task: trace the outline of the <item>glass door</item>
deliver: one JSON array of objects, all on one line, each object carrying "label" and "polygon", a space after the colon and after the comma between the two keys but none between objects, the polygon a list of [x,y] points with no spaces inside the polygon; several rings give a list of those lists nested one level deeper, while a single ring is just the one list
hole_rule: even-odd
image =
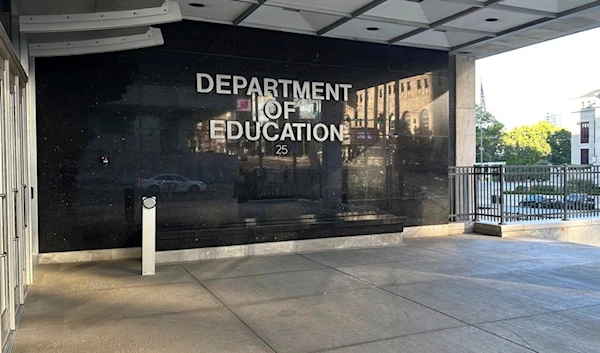
[{"label": "glass door", "polygon": [[20,304],[24,304],[25,296],[25,289],[27,275],[26,272],[26,263],[30,252],[29,243],[30,238],[28,235],[28,212],[29,208],[28,173],[27,144],[27,123],[24,104],[24,93],[25,89],[21,88],[19,90],[18,108],[16,112],[17,118],[17,126],[18,130],[17,135],[19,142],[16,146],[17,150],[18,174],[18,180],[17,184],[19,188],[18,199],[20,203],[19,205],[20,236],[19,249],[19,258],[18,269],[20,282],[19,283],[19,294]]},{"label": "glass door", "polygon": [[6,137],[7,179],[7,227],[8,233],[7,256],[9,292],[8,295],[8,310],[10,329],[13,330],[16,328],[16,314],[21,301],[21,273],[20,269],[21,265],[21,243],[20,239],[21,233],[20,207],[19,192],[18,148],[20,141],[18,134],[18,118],[16,98],[13,82],[11,82],[9,98],[9,107],[6,128]]},{"label": "glass door", "polygon": [[[4,93],[5,81],[0,79],[0,332],[0,336],[3,347],[10,331],[9,310],[8,310],[10,301],[9,296],[10,290],[8,276],[9,278],[9,268],[7,258],[8,249],[11,243],[8,232],[8,220],[7,216],[8,210],[8,195],[10,195],[7,182],[8,161],[7,156],[7,127],[4,108]],[[0,76],[4,78],[4,72],[0,69]]]},{"label": "glass door", "polygon": [[20,116],[18,106],[18,99],[15,92],[11,92],[11,110],[10,108],[11,122],[12,142],[9,150],[12,156],[12,170],[9,174],[11,175],[11,183],[13,206],[12,204],[13,215],[11,219],[13,225],[14,233],[13,239],[14,251],[12,261],[13,265],[11,269],[13,276],[13,284],[11,290],[14,291],[14,300],[13,305],[15,314],[22,301],[22,295],[23,291],[22,286],[22,245],[22,226],[21,187],[20,183],[22,171],[20,167],[21,163],[20,149],[21,141]]}]

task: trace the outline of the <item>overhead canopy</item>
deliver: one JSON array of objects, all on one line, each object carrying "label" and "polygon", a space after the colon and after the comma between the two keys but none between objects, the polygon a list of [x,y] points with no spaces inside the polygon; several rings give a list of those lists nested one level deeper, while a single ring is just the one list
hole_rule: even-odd
[{"label": "overhead canopy", "polygon": [[180,21],[182,17],[177,1],[167,0],[20,0],[18,5],[20,31],[27,34],[31,56],[59,56],[95,53],[142,48],[164,44],[160,30],[149,26],[156,24]]},{"label": "overhead canopy", "polygon": [[[37,55],[70,55],[77,53],[117,50],[163,44],[159,30],[149,30],[150,25],[184,19],[228,24],[387,44],[445,50],[454,53],[470,53],[480,58],[600,26],[600,0],[176,0],[20,0],[18,4],[21,30],[25,33],[59,33],[86,32],[83,36],[32,36],[36,46],[31,49],[53,49],[33,53]],[[137,28],[138,37],[128,37],[120,32],[104,32],[120,28]],[[107,33],[115,34],[113,43],[107,43]],[[81,50],[61,50],[73,46],[81,47]],[[146,38],[138,34],[144,28]],[[92,49],[92,43],[103,46]],[[113,46],[120,40],[120,46]],[[104,40],[96,43],[97,38]]]},{"label": "overhead canopy", "polygon": [[483,57],[600,26],[600,1],[593,0],[353,0],[179,0],[184,19],[215,22],[332,37],[397,45],[439,49],[454,52],[464,52]]}]

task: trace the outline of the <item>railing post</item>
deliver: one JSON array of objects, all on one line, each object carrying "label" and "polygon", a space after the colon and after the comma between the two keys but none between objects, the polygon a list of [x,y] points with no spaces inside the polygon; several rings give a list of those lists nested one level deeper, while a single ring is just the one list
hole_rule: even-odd
[{"label": "railing post", "polygon": [[567,197],[568,193],[567,188],[567,173],[568,167],[565,163],[563,166],[563,220],[566,221],[568,220],[567,203]]},{"label": "railing post", "polygon": [[456,222],[458,219],[457,214],[458,214],[456,205],[457,203],[457,199],[455,187],[455,183],[457,183],[452,181],[456,178],[454,175],[457,174],[456,169],[452,167],[449,167],[448,170],[449,171],[448,176],[448,190],[449,198],[450,222]]},{"label": "railing post", "polygon": [[500,207],[500,225],[504,225],[505,224],[505,220],[504,199],[504,181],[505,167],[506,166],[502,165],[500,167],[500,171],[499,175],[500,181],[499,201]]},{"label": "railing post", "polygon": [[155,275],[155,262],[156,240],[156,197],[152,196],[142,197],[142,276]]},{"label": "railing post", "polygon": [[474,215],[474,221],[479,221],[478,194],[478,176],[479,178],[478,171],[478,167],[474,166],[473,180],[474,180],[473,185],[473,189],[474,209],[473,208]]}]

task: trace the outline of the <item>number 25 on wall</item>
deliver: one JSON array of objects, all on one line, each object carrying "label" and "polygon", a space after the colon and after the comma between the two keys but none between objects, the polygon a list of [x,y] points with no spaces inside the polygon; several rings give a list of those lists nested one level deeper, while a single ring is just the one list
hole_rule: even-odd
[{"label": "number 25 on wall", "polygon": [[286,155],[289,153],[288,146],[286,145],[276,145],[275,147],[275,151],[276,155]]}]

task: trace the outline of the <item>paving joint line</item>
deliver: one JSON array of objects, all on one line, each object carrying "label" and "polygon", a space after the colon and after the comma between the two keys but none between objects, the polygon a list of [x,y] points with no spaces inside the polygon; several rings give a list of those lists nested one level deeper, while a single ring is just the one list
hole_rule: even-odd
[{"label": "paving joint line", "polygon": [[[500,336],[497,334],[485,330],[461,319],[453,317],[454,316],[442,312],[436,309],[423,304],[409,298],[404,297],[396,293],[390,291],[386,289],[363,280],[354,276],[346,274],[336,269],[321,263],[321,264],[341,273],[354,279],[371,285],[374,287],[379,289],[392,295],[409,301],[443,315],[463,323],[467,326],[473,327],[488,333],[505,341],[510,342],[517,345],[521,347],[532,351],[538,353],[540,353],[517,342],[515,342],[507,338]],[[320,262],[313,260],[318,263]]]},{"label": "paving joint line", "polygon": [[269,349],[275,353],[277,353],[277,351],[262,337],[253,329],[241,318],[228,306],[209,289],[199,280],[186,268],[182,266],[186,272],[187,272],[193,277],[194,277],[199,285],[206,290],[218,301],[233,315],[249,330],[266,345]]}]

